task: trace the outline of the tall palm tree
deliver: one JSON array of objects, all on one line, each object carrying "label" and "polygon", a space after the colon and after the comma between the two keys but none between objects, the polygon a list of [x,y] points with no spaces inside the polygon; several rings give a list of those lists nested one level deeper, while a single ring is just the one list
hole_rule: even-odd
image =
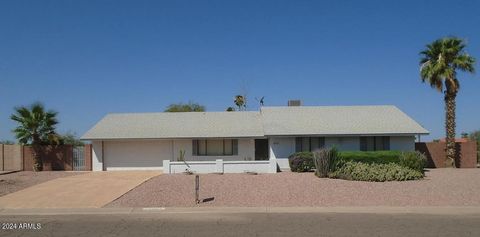
[{"label": "tall palm tree", "polygon": [[55,125],[59,123],[56,118],[57,112],[51,111],[52,110],[46,111],[43,105],[39,103],[35,103],[28,107],[23,106],[15,108],[15,113],[11,115],[11,119],[17,122],[18,126],[13,131],[17,139],[20,144],[30,144],[32,147],[34,163],[33,171],[41,171],[43,168],[43,163],[40,154],[42,144],[48,144],[54,141],[58,141],[58,137],[55,131]]},{"label": "tall palm tree", "polygon": [[452,37],[448,37],[437,40],[426,46],[426,50],[421,52],[420,71],[422,81],[429,83],[431,87],[436,89],[444,94],[446,117],[445,125],[446,129],[446,159],[445,163],[446,167],[455,167],[455,116],[456,103],[455,100],[460,87],[459,81],[457,77],[457,71],[461,71],[465,72],[474,73],[474,69],[475,59],[464,51],[466,45],[464,41],[458,38]]}]

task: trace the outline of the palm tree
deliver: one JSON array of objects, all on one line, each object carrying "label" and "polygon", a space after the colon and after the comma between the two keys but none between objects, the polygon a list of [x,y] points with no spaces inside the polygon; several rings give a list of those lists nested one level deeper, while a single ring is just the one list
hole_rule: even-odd
[{"label": "palm tree", "polygon": [[234,98],[234,102],[235,104],[239,109],[240,112],[243,109],[241,108],[246,109],[246,100],[244,96],[240,95],[236,95]]},{"label": "palm tree", "polygon": [[461,71],[465,72],[474,73],[474,69],[475,59],[464,51],[466,45],[464,41],[458,38],[452,37],[448,37],[437,40],[426,46],[428,48],[421,52],[420,71],[422,81],[429,83],[431,87],[436,89],[444,94],[446,117],[445,125],[446,129],[446,167],[455,167],[455,126],[455,114],[456,104],[455,100],[460,87],[457,75],[457,71]]},{"label": "palm tree", "polygon": [[50,143],[53,141],[58,140],[58,136],[55,131],[55,125],[59,123],[56,118],[57,112],[51,111],[52,110],[46,111],[43,105],[39,103],[35,103],[28,107],[23,106],[15,108],[15,113],[11,115],[11,119],[17,122],[18,126],[13,131],[17,139],[20,144],[31,144],[32,148],[34,163],[33,171],[41,171],[43,168],[43,163],[40,155],[41,149],[41,145]]}]

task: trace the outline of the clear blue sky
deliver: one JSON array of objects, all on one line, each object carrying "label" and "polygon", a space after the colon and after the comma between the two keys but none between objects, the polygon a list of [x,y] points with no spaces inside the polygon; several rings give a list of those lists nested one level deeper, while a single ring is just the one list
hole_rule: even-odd
[{"label": "clear blue sky", "polygon": [[[223,1],[70,1],[42,1],[2,0],[0,6],[0,139],[13,139],[12,129],[15,125],[9,118],[15,106],[41,101],[48,107],[59,112],[59,132],[74,131],[80,136],[106,114],[112,112],[161,112],[169,103],[194,101],[205,105],[209,111],[220,111],[232,105],[233,95],[246,91],[251,111],[259,108],[253,97],[265,96],[265,105],[286,105],[287,100],[294,98],[302,99],[305,105],[357,105],[390,104],[397,106],[432,132],[428,139],[444,136],[444,113],[443,96],[419,80],[419,53],[426,44],[440,37],[453,35],[466,39],[468,43],[467,51],[480,60],[480,1]],[[462,88],[457,100],[457,133],[480,129],[480,76],[460,74]]]}]

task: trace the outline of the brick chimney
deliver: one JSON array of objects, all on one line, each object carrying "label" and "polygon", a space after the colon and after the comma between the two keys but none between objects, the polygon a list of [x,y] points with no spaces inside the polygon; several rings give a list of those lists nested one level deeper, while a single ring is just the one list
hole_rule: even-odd
[{"label": "brick chimney", "polygon": [[288,106],[302,106],[302,101],[300,100],[288,100]]}]

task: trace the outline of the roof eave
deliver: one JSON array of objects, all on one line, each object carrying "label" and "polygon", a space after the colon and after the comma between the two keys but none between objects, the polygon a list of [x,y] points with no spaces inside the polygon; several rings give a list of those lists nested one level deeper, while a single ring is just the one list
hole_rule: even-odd
[{"label": "roof eave", "polygon": [[407,133],[353,133],[325,134],[313,133],[309,134],[303,133],[295,134],[297,133],[285,134],[276,134],[272,133],[270,134],[266,134],[264,135],[268,137],[271,136],[284,136],[282,137],[291,136],[312,136],[333,137],[337,137],[342,136],[346,137],[353,136],[409,136],[424,135],[428,135],[431,133],[427,132],[411,132]]},{"label": "roof eave", "polygon": [[247,136],[219,136],[197,137],[83,137],[79,140],[90,141],[111,140],[164,140],[185,139],[226,139],[247,138],[263,138],[266,136],[262,135],[251,135]]}]

